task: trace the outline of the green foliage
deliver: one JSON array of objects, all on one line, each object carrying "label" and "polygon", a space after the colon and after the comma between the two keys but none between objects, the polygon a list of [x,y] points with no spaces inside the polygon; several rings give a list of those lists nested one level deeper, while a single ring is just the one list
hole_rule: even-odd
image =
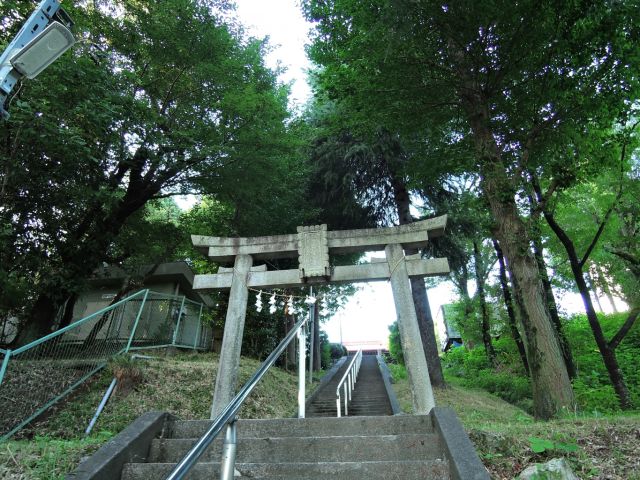
[{"label": "green foliage", "polygon": [[398,364],[403,366],[405,365],[401,342],[400,337],[398,322],[397,321],[387,327],[390,331],[389,338],[389,353],[393,361]]},{"label": "green foliage", "polygon": [[[69,440],[63,440],[46,436],[37,436],[31,440],[24,440],[3,445],[4,452],[0,457],[11,457],[25,476],[19,478],[27,478],[41,480],[63,480],[69,472],[76,468],[82,457],[88,456],[95,452],[103,443],[113,437],[113,433],[108,431],[101,431],[88,438]],[[5,469],[0,463],[0,473]],[[7,478],[14,478],[9,474]],[[11,466],[15,469],[16,465]]]},{"label": "green foliage", "polygon": [[480,347],[469,349],[462,347],[452,349],[443,355],[443,371],[448,378],[452,378],[464,386],[483,389],[495,395],[528,411],[531,409],[531,385],[529,379],[524,374],[515,344],[510,338],[504,337],[494,342],[497,356],[497,369],[492,369],[484,349]]},{"label": "green foliage", "polygon": [[[585,315],[576,315],[566,322],[566,332],[573,350],[578,372],[578,376],[573,383],[576,396],[581,409],[586,412],[593,413],[611,413],[619,411],[619,405],[601,356],[595,346],[592,333]],[[640,324],[636,323],[616,350],[616,357],[630,392],[632,401],[636,407],[640,406],[640,372],[637,366],[637,360],[640,355]],[[606,339],[611,339],[626,319],[627,315],[623,314],[598,315]]]},{"label": "green foliage", "polygon": [[331,347],[329,343],[322,343],[321,350],[321,368],[323,369],[329,369],[332,363],[331,356]]},{"label": "green foliage", "polygon": [[[636,163],[633,159],[638,140],[635,131],[614,134],[606,143],[609,154],[615,161],[600,165],[596,173],[577,179],[575,185],[556,195],[554,210],[554,216],[573,242],[579,255],[586,252],[606,215],[610,214],[586,266],[592,288],[607,295],[611,294],[624,299],[630,305],[638,305],[640,301],[638,294],[640,283],[640,255],[638,233],[640,229],[640,185]],[[546,228],[548,239],[546,244],[557,283],[566,289],[575,289],[573,278],[563,247],[555,236]],[[623,158],[620,151],[624,145],[627,152]],[[622,146],[618,142],[629,142]]]},{"label": "green foliage", "polygon": [[401,364],[393,363],[388,363],[387,365],[391,373],[393,381],[396,382],[402,380],[406,380],[408,377],[408,373],[405,366]]},{"label": "green foliage", "polygon": [[[571,2],[547,3],[541,6],[540,2],[464,1],[449,3],[407,0],[361,2],[357,0],[304,0],[303,6],[307,19],[316,23],[309,55],[320,67],[315,77],[319,90],[351,116],[351,124],[376,124],[436,150],[447,150],[451,145],[466,146],[476,157],[469,163],[456,159],[444,168],[446,178],[457,178],[462,171],[476,176],[492,216],[491,227],[501,241],[508,261],[519,280],[533,277],[535,267],[523,261],[531,245],[526,212],[521,201],[531,194],[531,172],[535,172],[547,197],[616,164],[616,148],[610,131],[633,117],[637,111],[636,99],[640,96],[640,77],[633,59],[640,58],[640,45],[635,41],[640,17],[634,1],[577,3]],[[531,377],[542,384],[536,387],[536,413],[544,418],[570,403],[571,389],[567,375],[554,379],[556,389],[542,391],[551,374],[563,368],[555,344],[531,338],[534,355],[550,365]],[[539,314],[541,297],[524,299],[533,327],[526,332],[532,337],[548,324],[547,315]],[[429,171],[434,157],[421,157],[422,173]],[[413,182],[429,186],[426,175],[412,177]],[[466,289],[464,271],[458,284]],[[626,172],[628,165],[616,170]]]},{"label": "green foliage", "polygon": [[346,355],[348,354],[347,350],[342,344],[336,343],[331,343],[330,346],[330,355],[332,360],[334,361],[341,358]]},{"label": "green foliage", "polygon": [[572,453],[577,452],[579,448],[577,444],[571,443],[555,442],[547,439],[536,437],[529,437],[530,448],[533,452],[538,454],[551,451],[556,451],[560,453]]},{"label": "green foliage", "polygon": [[[0,197],[0,292],[16,291],[21,298],[53,310],[71,294],[80,290],[86,278],[103,262],[118,264],[172,259],[176,244],[188,241],[189,232],[179,231],[176,207],[161,198],[180,193],[210,194],[229,208],[239,231],[265,218],[281,216],[294,222],[303,210],[289,208],[304,187],[304,165],[293,156],[296,146],[287,130],[287,88],[277,83],[276,73],[264,66],[265,42],[245,36],[234,22],[226,0],[168,0],[162,3],[133,0],[99,1],[65,6],[76,23],[75,35],[84,39],[36,79],[25,83],[12,104],[12,116],[0,131],[0,170],[2,189]],[[33,9],[33,2],[3,2],[1,7],[0,44],[6,43]],[[3,313],[16,306],[0,297]],[[22,315],[29,315],[29,304],[22,306]]]},{"label": "green foliage", "polygon": [[[505,336],[493,343],[499,356],[497,369],[491,369],[483,347],[469,349],[462,347],[452,349],[443,356],[443,369],[449,379],[464,386],[484,389],[529,411],[531,404],[531,396],[530,383],[523,370],[514,342]],[[592,332],[589,326],[585,315],[577,315],[564,322],[565,331],[570,343],[579,376],[572,382],[579,410],[591,414],[606,414],[619,412],[619,404],[600,354],[595,345]],[[640,326],[636,324],[616,350],[616,357],[627,383],[634,405],[640,405],[640,373],[637,367],[637,359],[640,354]],[[626,318],[626,314],[599,315],[606,339],[612,338]]]}]

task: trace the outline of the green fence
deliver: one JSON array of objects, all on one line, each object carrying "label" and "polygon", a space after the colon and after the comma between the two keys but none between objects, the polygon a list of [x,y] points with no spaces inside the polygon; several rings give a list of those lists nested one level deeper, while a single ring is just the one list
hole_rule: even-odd
[{"label": "green fence", "polygon": [[67,395],[106,365],[111,358],[121,353],[136,349],[158,348],[171,346],[201,350],[209,350],[213,341],[211,329],[201,323],[202,305],[179,296],[173,296],[142,290],[106,308],[94,313],[40,339],[14,350],[0,350],[0,442],[8,438],[52,405]]}]

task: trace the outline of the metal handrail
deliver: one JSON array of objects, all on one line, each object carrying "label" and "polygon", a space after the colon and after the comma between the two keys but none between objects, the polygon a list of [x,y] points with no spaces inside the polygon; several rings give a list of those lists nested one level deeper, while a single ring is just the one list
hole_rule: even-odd
[{"label": "metal handrail", "polygon": [[355,389],[355,385],[360,367],[362,356],[362,349],[360,349],[355,354],[348,367],[336,388],[336,395],[337,417],[341,417],[341,396],[340,389],[344,388],[344,404],[345,416],[348,415],[348,403],[351,399],[353,390]]},{"label": "metal handrail", "polygon": [[[277,347],[263,363],[253,376],[216,418],[208,429],[191,449],[176,466],[165,480],[182,480],[194,466],[200,457],[219,434],[226,424],[228,425],[224,444],[221,468],[221,479],[233,479],[235,458],[236,433],[235,428],[236,416],[242,405],[257,384],[287,347],[296,334],[300,331],[307,321],[307,318],[303,318],[295,325]],[[305,349],[304,334],[300,334],[301,349]],[[304,366],[301,374],[304,375]]]}]

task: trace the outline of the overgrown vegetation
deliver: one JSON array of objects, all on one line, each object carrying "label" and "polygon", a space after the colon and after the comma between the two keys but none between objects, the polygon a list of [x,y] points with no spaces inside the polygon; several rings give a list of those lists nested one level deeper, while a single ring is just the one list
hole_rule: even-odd
[{"label": "overgrown vegetation", "polygon": [[[619,411],[619,406],[600,355],[595,347],[586,316],[578,315],[566,322],[566,331],[573,350],[578,372],[578,376],[573,382],[574,389],[579,407],[584,411],[594,413],[611,413]],[[640,356],[640,324],[636,324],[627,335],[616,351],[616,356],[631,395],[632,402],[636,409],[640,409],[640,371],[638,367],[638,360]],[[628,316],[624,313],[598,316],[606,338],[612,338],[615,333]]]},{"label": "overgrown vegetation", "polygon": [[[545,462],[552,458],[565,457],[580,479],[640,480],[640,461],[637,455],[637,444],[640,433],[640,414],[596,415],[588,414],[584,415],[568,414],[559,419],[541,422],[536,420],[526,411],[482,390],[469,388],[450,383],[448,388],[434,390],[437,405],[452,408],[457,414],[476,447],[493,480],[512,480],[529,464]],[[393,385],[403,411],[411,413],[411,392],[405,369],[399,365],[390,365],[394,379]]]},{"label": "overgrown vegetation", "polygon": [[[531,413],[531,395],[530,382],[520,360],[516,346],[512,338],[504,336],[493,343],[498,357],[495,367],[491,366],[484,349],[478,347],[470,349],[462,347],[452,349],[443,356],[443,365],[448,380],[455,384],[472,388],[480,388],[492,393],[509,402]],[[620,407],[608,377],[601,357],[594,345],[592,334],[585,315],[576,315],[565,322],[564,327],[569,340],[577,370],[577,377],[572,381],[577,403],[577,411],[596,415],[620,412]],[[640,374],[637,367],[637,359],[640,355],[640,326],[636,325],[628,334],[618,348],[617,353],[618,362],[626,379],[634,405],[640,405]],[[626,314],[599,315],[605,335],[610,338],[619,328],[626,318]]]},{"label": "overgrown vegetation", "polygon": [[[167,411],[182,419],[197,419],[208,418],[213,384],[218,363],[218,354],[179,353],[171,357],[165,357],[162,351],[148,351],[156,359],[150,360],[117,359],[112,370],[138,370],[138,383],[132,384],[128,396],[116,395],[110,399],[90,436],[84,439],[84,432],[112,378],[112,371],[106,370],[91,383],[80,388],[71,399],[47,412],[46,416],[34,422],[9,441],[0,445],[0,478],[10,479],[59,480],[76,467],[82,457],[91,454],[103,443],[118,433],[142,413],[153,410]],[[297,408],[297,376],[273,367],[246,402],[240,413],[240,418],[284,418],[293,416]],[[260,361],[242,357],[238,384],[246,382],[259,366]]]}]

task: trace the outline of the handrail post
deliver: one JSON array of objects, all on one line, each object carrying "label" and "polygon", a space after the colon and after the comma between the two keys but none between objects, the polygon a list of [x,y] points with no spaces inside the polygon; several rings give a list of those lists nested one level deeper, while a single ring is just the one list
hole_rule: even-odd
[{"label": "handrail post", "polygon": [[0,368],[0,384],[1,386],[7,368],[12,351],[9,349],[7,350],[6,350],[4,358],[2,364]]},{"label": "handrail post", "polygon": [[[309,320],[308,325],[310,338],[309,361],[309,383],[312,384],[313,382],[314,356],[315,352],[314,349],[316,340],[315,337],[315,302],[310,304],[309,305]],[[309,295],[313,298],[313,287],[310,287],[310,291]]]},{"label": "handrail post", "polygon": [[182,301],[180,307],[178,311],[178,316],[172,339],[172,346],[175,346],[177,338],[178,332],[180,326],[182,314],[186,297],[187,296],[183,296]]},{"label": "handrail post", "polygon": [[345,416],[348,416],[348,393],[347,389],[348,389],[347,383],[346,383],[343,385],[344,389],[344,406]]},{"label": "handrail post", "polygon": [[194,343],[194,350],[197,349],[201,332],[201,326],[202,328],[201,320],[203,308],[203,304],[201,302],[200,306],[198,318],[197,323],[197,328]]},{"label": "handrail post", "polygon": [[352,391],[355,390],[355,386],[362,356],[362,351],[360,348],[352,358],[336,388],[336,394],[337,418],[341,417],[342,396],[340,390],[344,390],[344,415],[348,417],[348,402],[352,400]]},{"label": "handrail post", "polygon": [[[237,413],[256,385],[260,381],[300,330],[304,325],[307,319],[301,319],[287,334],[277,347],[267,358],[249,381],[243,386],[230,403],[224,406],[211,425],[183,458],[176,464],[174,468],[166,478],[166,480],[182,480],[187,474],[225,426],[237,419]],[[221,479],[224,470],[228,480],[232,480],[235,469],[228,466],[232,455],[236,451],[230,446],[235,444],[235,429],[227,431],[229,448],[225,450],[229,455],[225,453],[226,465],[221,471]]]},{"label": "handrail post", "polygon": [[298,331],[299,354],[298,365],[298,418],[305,418],[305,399],[306,395],[305,390],[305,374],[306,368],[305,364],[306,354],[306,341],[305,326],[302,326]]},{"label": "handrail post", "polygon": [[142,314],[147,298],[149,293],[149,289],[147,289],[141,302],[141,305],[135,320],[125,351],[126,354],[129,350],[135,334],[137,329],[138,324]]},{"label": "handrail post", "polygon": [[237,446],[236,420],[235,418],[227,424],[227,426],[224,443],[223,444],[223,449],[220,470],[220,480],[234,480],[235,462]]}]

